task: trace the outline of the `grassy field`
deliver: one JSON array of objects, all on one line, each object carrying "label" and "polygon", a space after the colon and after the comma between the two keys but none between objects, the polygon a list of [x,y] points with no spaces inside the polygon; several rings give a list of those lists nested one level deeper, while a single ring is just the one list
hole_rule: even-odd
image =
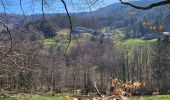
[{"label": "grassy field", "polygon": [[64,97],[57,97],[55,96],[51,97],[45,96],[47,97],[43,96],[35,96],[33,97],[18,97],[4,98],[0,98],[0,100],[65,100]]},{"label": "grassy field", "polygon": [[65,100],[64,96],[62,95],[58,95],[52,96],[48,95],[44,96],[36,95],[32,95],[34,96],[24,96],[26,97],[23,96],[19,97],[21,96],[11,97],[0,97],[0,100]]},{"label": "grassy field", "polygon": [[[64,96],[56,95],[58,96],[39,96],[25,97],[9,97],[11,98],[8,97],[4,98],[0,97],[0,100],[65,100]],[[170,100],[170,95],[157,95],[155,96],[144,96],[144,100]],[[130,100],[137,100],[137,97],[132,97],[130,98],[128,99]]]},{"label": "grassy field", "polygon": [[[154,96],[144,96],[144,100],[170,100],[170,95],[156,95]],[[137,100],[137,97],[131,97],[130,100]]]}]

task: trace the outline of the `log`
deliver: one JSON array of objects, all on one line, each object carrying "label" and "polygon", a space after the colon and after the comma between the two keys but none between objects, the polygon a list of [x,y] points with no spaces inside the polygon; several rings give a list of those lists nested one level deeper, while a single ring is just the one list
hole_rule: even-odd
[{"label": "log", "polygon": [[97,87],[95,80],[94,83],[95,89],[97,93],[97,96],[98,94],[101,98],[102,96],[99,91]]}]

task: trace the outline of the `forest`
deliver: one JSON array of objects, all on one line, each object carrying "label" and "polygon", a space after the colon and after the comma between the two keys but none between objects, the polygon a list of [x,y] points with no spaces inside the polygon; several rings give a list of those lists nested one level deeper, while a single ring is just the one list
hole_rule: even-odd
[{"label": "forest", "polygon": [[[63,6],[63,8],[67,12],[55,13],[48,13],[44,11],[58,0],[40,0],[36,1],[32,0],[21,0],[17,2],[22,12],[21,14],[8,12],[9,8],[15,6],[14,2],[10,2],[9,0],[1,0],[0,3],[0,56],[0,100],[170,100],[170,18],[170,4],[169,0],[145,0],[141,1],[127,0],[117,0],[117,2],[92,10],[94,5],[95,6],[100,4],[103,5],[102,0],[85,0],[90,11],[78,12],[69,12],[69,3],[76,3],[77,0],[70,2],[67,0],[59,0]],[[26,13],[23,2],[26,3],[30,1],[30,5],[40,6],[42,12],[35,14],[28,14]]]}]

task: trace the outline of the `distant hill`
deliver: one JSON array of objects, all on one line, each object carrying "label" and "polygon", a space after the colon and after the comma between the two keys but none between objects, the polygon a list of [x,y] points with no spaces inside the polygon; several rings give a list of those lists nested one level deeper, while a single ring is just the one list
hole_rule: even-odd
[{"label": "distant hill", "polygon": [[[141,28],[141,23],[145,20],[149,21],[150,22],[156,22],[156,24],[164,24],[165,28],[165,31],[170,31],[170,5],[163,6],[151,9],[152,10],[138,10],[129,6],[120,4],[121,3],[116,3],[112,4],[103,8],[101,8],[93,12],[94,16],[100,21],[101,25],[106,26],[116,27],[120,28],[122,27],[126,27],[131,29],[134,28],[134,30],[138,30],[138,32],[143,32],[144,30],[142,26]],[[141,6],[145,6],[150,4],[156,1],[160,1],[158,0],[149,0],[145,2],[143,1],[136,1],[131,3],[133,3]],[[129,17],[128,12],[130,12],[134,13],[134,15]]]},{"label": "distant hill", "polygon": [[[0,13],[0,19],[5,22],[6,22],[7,25],[12,29],[19,27],[22,23],[23,25],[23,16],[18,14],[8,14]],[[2,27],[1,23],[0,26],[0,31],[1,31],[5,28],[3,27]]]},{"label": "distant hill", "polygon": [[[90,12],[83,12],[74,14],[72,13],[70,14],[72,18],[73,23],[73,27],[84,27],[93,29],[97,29],[103,27],[123,28],[127,31],[126,32],[131,34],[133,30],[133,33],[141,33],[143,34],[151,32],[151,31],[146,28],[142,25],[144,20],[157,24],[157,25],[162,24],[164,25],[164,31],[170,31],[170,5],[163,6],[151,9],[152,10],[148,10],[142,11],[144,10],[138,10],[129,6],[118,3],[114,3],[110,5],[96,10],[92,12],[92,17]],[[26,25],[27,27],[32,24],[36,24],[36,27],[34,27],[37,32],[41,32],[46,37],[55,35],[53,31],[53,35],[47,35],[48,33],[46,32],[50,26],[47,25],[54,26],[51,28],[56,30],[55,31],[58,29],[65,28],[69,28],[69,23],[68,18],[65,13],[64,15],[63,13],[57,14],[47,14],[45,15],[47,19],[50,22],[44,26],[40,25],[43,23],[40,21],[38,21],[42,18],[42,14],[31,15],[26,17],[29,19],[29,23],[28,23],[24,25],[24,17],[21,15],[13,14],[9,14],[5,15],[8,17],[3,17],[5,16],[2,12],[0,15],[0,19],[4,20],[8,18],[8,25],[13,29],[20,29],[21,31],[21,26],[25,31],[26,29]],[[149,0],[145,2],[143,1],[133,1],[132,3],[143,6],[148,5],[159,0]],[[134,14],[131,16],[129,16],[129,12]],[[0,25],[0,30],[4,29]],[[46,31],[41,28],[46,27]],[[54,30],[49,29],[52,31]]]},{"label": "distant hill", "polygon": [[[82,19],[81,21],[83,22],[85,18],[89,18],[90,22],[89,20],[88,23],[89,23],[93,24],[92,21],[92,19],[96,20],[94,21],[94,25],[98,27],[107,27],[122,28],[126,28],[127,33],[128,32],[133,31],[136,33],[144,33],[152,32],[141,25],[145,21],[143,20],[147,20],[147,22],[154,23],[157,25],[163,24],[165,29],[163,30],[166,31],[170,31],[170,5],[167,5],[158,7],[148,10],[139,10],[131,7],[127,5],[124,5],[120,3],[114,3],[112,4],[107,6],[99,9],[92,12],[92,16],[91,17],[91,13],[77,13],[76,16]],[[146,6],[160,0],[149,0],[145,1],[130,1],[134,4],[141,6]],[[132,13],[134,14],[130,16],[128,12]],[[79,26],[80,25],[75,22],[77,26],[78,25]],[[92,27],[89,25],[88,25],[88,26]],[[87,20],[86,22],[87,24]],[[92,17],[93,15],[93,18]]]}]

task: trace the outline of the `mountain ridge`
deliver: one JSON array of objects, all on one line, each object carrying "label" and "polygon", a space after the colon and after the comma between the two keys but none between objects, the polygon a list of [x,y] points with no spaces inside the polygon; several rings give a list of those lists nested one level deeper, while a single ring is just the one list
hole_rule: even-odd
[{"label": "mountain ridge", "polygon": [[[126,28],[127,33],[130,33],[130,31],[134,31],[136,33],[142,33],[151,32],[143,27],[142,24],[143,21],[146,20],[149,22],[160,24],[162,23],[165,25],[165,29],[166,31],[170,31],[170,27],[169,29],[170,23],[170,6],[168,5],[155,8],[148,10],[142,11],[144,10],[138,10],[129,6],[121,4],[122,3],[114,3],[112,4],[107,6],[96,10],[91,12],[92,13],[88,12],[70,13],[73,23],[73,27],[84,26],[82,27],[92,28],[111,27],[121,28],[124,27]],[[65,13],[60,13],[54,14],[44,14],[51,25],[60,28],[64,27],[65,28],[69,28],[69,23],[68,18]],[[10,25],[13,29],[17,29],[23,26],[25,21],[23,16],[19,14],[7,14]],[[26,17],[29,18],[30,22],[28,23],[32,23],[35,22],[41,24],[41,21],[37,21],[35,20],[39,20],[42,18],[42,14],[37,14],[33,15],[30,15]],[[132,1],[132,3],[143,6],[146,5],[153,3],[155,0],[149,0],[147,2],[143,3],[143,1]],[[0,15],[0,18],[3,20],[7,19],[6,18],[2,12]],[[132,12],[133,14],[132,16],[128,15],[129,12]],[[40,25],[36,24],[39,26],[42,26]],[[156,1],[160,1],[158,0],[156,0]]]}]

